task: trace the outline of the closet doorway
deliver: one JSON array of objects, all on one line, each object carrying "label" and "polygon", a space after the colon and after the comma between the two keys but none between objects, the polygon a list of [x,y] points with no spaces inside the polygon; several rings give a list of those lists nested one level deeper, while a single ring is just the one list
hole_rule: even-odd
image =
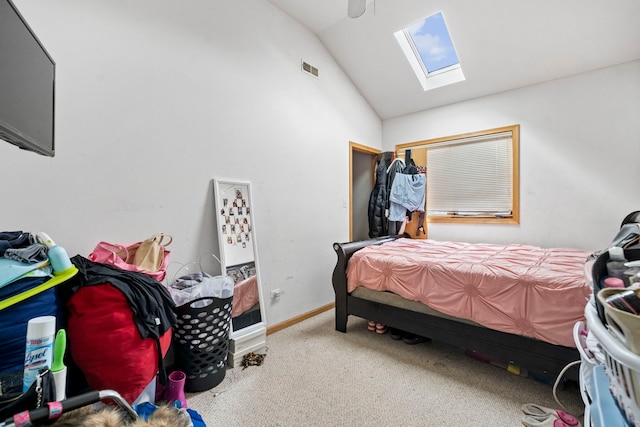
[{"label": "closet doorway", "polygon": [[352,142],[350,142],[349,150],[350,150],[349,160],[350,164],[349,173],[349,199],[350,197],[349,212],[350,220],[349,235],[350,241],[365,240],[369,238],[368,210],[368,205],[371,192],[375,184],[375,163],[377,154],[382,152],[379,150]]}]

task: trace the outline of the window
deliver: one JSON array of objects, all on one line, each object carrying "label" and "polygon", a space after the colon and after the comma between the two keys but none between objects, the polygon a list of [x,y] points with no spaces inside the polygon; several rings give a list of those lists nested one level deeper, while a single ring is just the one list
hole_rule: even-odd
[{"label": "window", "polygon": [[426,150],[427,194],[427,214],[430,222],[513,223],[519,223],[519,125],[400,145],[396,147],[397,156],[403,156],[407,150],[417,151]]},{"label": "window", "polygon": [[425,91],[465,80],[456,51],[445,22],[443,12],[438,12],[394,34],[410,64]]}]

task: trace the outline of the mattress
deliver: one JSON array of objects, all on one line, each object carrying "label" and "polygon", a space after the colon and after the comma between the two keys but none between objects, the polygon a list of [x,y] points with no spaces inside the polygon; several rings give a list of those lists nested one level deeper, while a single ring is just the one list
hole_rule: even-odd
[{"label": "mattress", "polygon": [[585,262],[590,252],[568,248],[545,248],[516,244],[508,245],[421,240],[401,239],[361,249],[353,254],[347,267],[348,292],[352,292],[360,286],[373,290],[393,292],[409,300],[421,302],[446,315],[468,320],[492,329],[538,339],[553,344],[575,347],[572,332],[575,323],[584,319],[584,307],[592,291],[584,273]]}]

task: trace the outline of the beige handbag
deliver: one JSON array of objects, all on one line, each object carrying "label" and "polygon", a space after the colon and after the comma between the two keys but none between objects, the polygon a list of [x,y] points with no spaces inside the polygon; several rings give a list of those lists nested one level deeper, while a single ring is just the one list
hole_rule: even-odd
[{"label": "beige handbag", "polygon": [[136,265],[142,269],[151,272],[157,272],[163,267],[163,263],[166,257],[167,250],[166,248],[172,241],[172,236],[166,235],[162,233],[158,233],[141,242],[139,247],[136,251],[133,260],[133,264]]}]

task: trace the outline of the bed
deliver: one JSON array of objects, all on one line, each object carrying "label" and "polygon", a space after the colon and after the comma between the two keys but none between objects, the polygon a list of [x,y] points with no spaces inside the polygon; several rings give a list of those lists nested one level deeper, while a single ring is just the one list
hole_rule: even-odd
[{"label": "bed", "polygon": [[[568,363],[581,359],[572,338],[573,325],[583,318],[585,304],[592,291],[584,275],[584,264],[589,252],[572,249],[545,249],[523,245],[499,245],[405,239],[395,235],[367,240],[334,244],[337,260],[332,279],[335,293],[336,330],[346,333],[348,316],[352,315],[371,320],[493,359],[502,361],[554,379]],[[578,380],[578,369],[566,371],[567,378]]]}]

